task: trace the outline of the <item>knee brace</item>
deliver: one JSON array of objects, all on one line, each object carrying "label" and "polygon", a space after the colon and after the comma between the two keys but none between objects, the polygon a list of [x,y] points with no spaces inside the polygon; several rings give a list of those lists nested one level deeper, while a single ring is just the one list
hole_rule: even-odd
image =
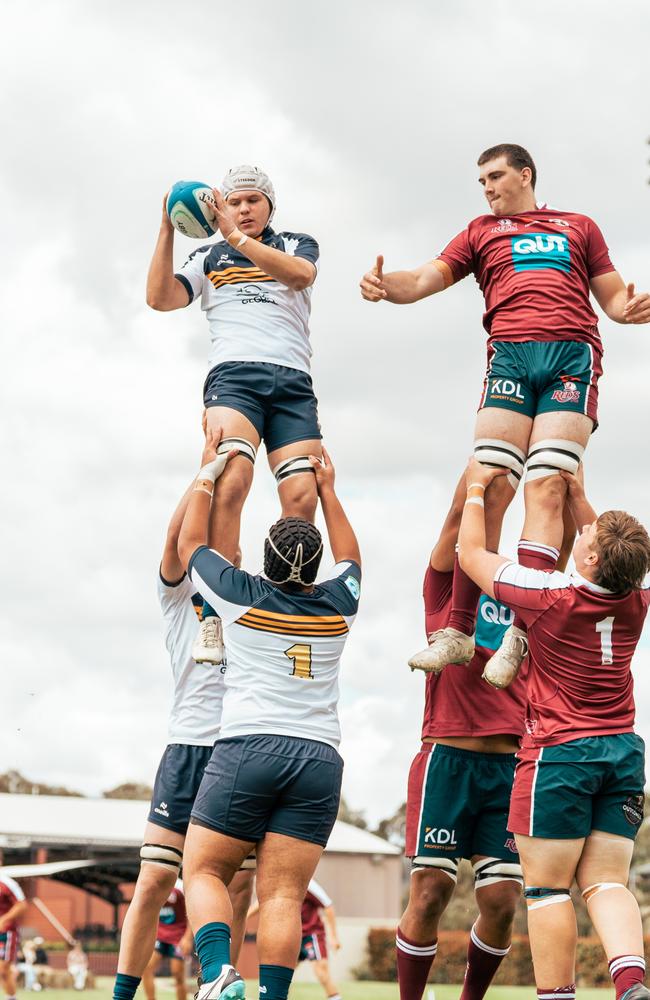
[{"label": "knee brace", "polygon": [[174,870],[178,873],[182,864],[183,854],[182,850],[167,845],[144,843],[140,850],[141,866],[146,863],[158,864],[170,870]]},{"label": "knee brace", "polygon": [[257,449],[253,444],[245,439],[238,437],[227,437],[222,439],[217,448],[217,454],[223,454],[237,448],[239,455],[248,459],[254,464],[256,459]]},{"label": "knee brace", "polygon": [[477,862],[473,865],[475,885],[475,890],[504,881],[513,881],[523,887],[523,875],[521,866],[517,863],[505,862],[499,859],[489,857]]},{"label": "knee brace", "polygon": [[457,875],[459,864],[458,859],[450,858],[430,858],[417,856],[412,859],[411,870],[411,875],[417,871],[422,870],[438,869],[443,872],[455,883],[457,882]]},{"label": "knee brace", "polygon": [[506,478],[512,487],[516,491],[522,476],[526,459],[524,453],[515,446],[506,441],[495,439],[477,439],[474,444],[474,456],[482,464],[492,467],[504,467],[510,470]]},{"label": "knee brace", "polygon": [[533,887],[527,886],[524,889],[524,896],[529,910],[571,901],[569,889],[565,888]]},{"label": "knee brace", "polygon": [[581,893],[586,903],[588,903],[593,896],[600,892],[612,889],[622,889],[626,891],[629,891],[623,883],[613,882],[604,882],[600,883],[596,883],[585,888]]},{"label": "knee brace", "polygon": [[278,484],[291,476],[304,473],[310,473],[314,474],[314,470],[309,461],[309,456],[294,456],[282,461],[273,468],[272,472]]},{"label": "knee brace", "polygon": [[574,442],[562,439],[546,439],[531,446],[527,459],[525,482],[528,482],[565,471],[575,475],[577,471],[585,450],[584,446]]}]

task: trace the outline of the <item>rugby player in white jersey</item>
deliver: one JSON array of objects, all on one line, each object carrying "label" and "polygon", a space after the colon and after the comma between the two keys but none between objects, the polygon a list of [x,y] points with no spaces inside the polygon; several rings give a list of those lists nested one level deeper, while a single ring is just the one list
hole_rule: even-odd
[{"label": "rugby player in white jersey", "polygon": [[[197,665],[191,654],[196,629],[197,613],[201,612],[202,600],[185,573],[177,552],[178,537],[191,491],[191,486],[181,500],[170,521],[158,577],[158,593],[165,624],[165,640],[171,663],[174,685],[173,702],[169,720],[168,741],[157,772],[141,855],[141,868],[122,929],[117,974],[113,994],[114,1000],[132,1000],[154,949],[160,911],[176,885],[183,857],[183,847],[193,801],[219,732],[226,666]],[[245,870],[236,874],[230,887],[233,909],[233,952],[238,953],[243,938],[246,914],[252,893],[253,870]],[[228,458],[226,454],[218,459],[222,469]]]},{"label": "rugby player in white jersey", "polygon": [[[610,259],[602,233],[594,221],[584,215],[535,203],[536,166],[527,150],[515,144],[500,144],[484,151],[479,158],[479,180],[489,205],[489,212],[471,221],[435,258],[412,270],[384,274],[382,256],[360,282],[364,299],[409,304],[443,291],[473,272],[485,298],[484,326],[488,334],[487,370],[477,416],[474,445],[476,458],[485,465],[507,466],[509,474],[493,485],[486,507],[487,545],[497,550],[502,519],[525,469],[526,514],[522,542],[533,539],[547,555],[560,549],[566,485],[559,472],[576,472],[597,421],[598,379],[602,371],[602,345],[590,292],[609,318],[621,324],[650,322],[650,295],[625,284]],[[437,673],[448,663],[468,663],[474,655],[473,631],[480,588],[455,564],[452,605],[449,623],[427,650],[413,659]],[[514,675],[527,650],[524,621],[516,618],[494,658]],[[539,566],[534,556],[528,564],[529,548],[525,544],[519,556],[524,565]],[[502,673],[497,661],[491,669]]]},{"label": "rugby player in white jersey", "polygon": [[[239,450],[217,487],[208,542],[233,561],[239,542],[241,511],[252,482],[254,461],[260,442],[264,441],[270,466],[277,482],[283,517],[315,518],[317,491],[308,455],[320,456],[321,433],[310,370],[311,349],[309,335],[311,288],[318,272],[319,249],[316,241],[308,234],[283,231],[277,234],[270,225],[277,200],[269,177],[255,166],[243,165],[230,169],[220,190],[214,190],[221,241],[198,248],[176,273],[173,262],[174,231],[163,203],[162,222],[147,281],[147,303],[156,310],[168,311],[185,307],[200,296],[210,332],[209,370],[203,389],[210,429],[223,435],[220,451]],[[223,651],[220,621],[207,604],[194,653],[196,661],[220,662]]]},{"label": "rugby player in white jersey", "polygon": [[283,518],[271,527],[264,548],[264,576],[250,576],[206,545],[213,488],[212,477],[218,439],[208,432],[202,465],[181,530],[178,551],[194,587],[215,607],[223,620],[228,656],[221,732],[194,803],[186,846],[184,877],[187,906],[203,977],[197,1000],[243,998],[245,985],[231,963],[229,944],[232,909],[226,888],[253,846],[257,848],[257,894],[261,910],[258,934],[260,996],[267,1000],[286,1000],[301,943],[301,908],[309,884],[337,816],[343,763],[337,749],[341,735],[337,713],[340,657],[358,608],[361,570],[358,541],[334,490],[334,468],[323,450],[323,465],[315,456],[310,457],[336,567],[323,583],[314,584],[323,549],[321,534],[311,522],[295,518]]}]

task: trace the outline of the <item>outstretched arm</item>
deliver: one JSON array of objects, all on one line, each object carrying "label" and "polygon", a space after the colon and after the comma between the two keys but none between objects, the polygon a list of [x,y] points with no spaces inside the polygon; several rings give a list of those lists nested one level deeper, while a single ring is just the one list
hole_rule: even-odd
[{"label": "outstretched arm", "polygon": [[327,928],[330,946],[335,950],[339,950],[340,944],[337,928],[336,917],[334,906],[330,904],[330,905],[323,908],[323,914]]},{"label": "outstretched arm", "polygon": [[362,277],[360,284],[362,297],[368,301],[375,302],[383,300],[398,304],[409,304],[441,291],[453,284],[453,275],[450,267],[441,260],[430,261],[411,271],[399,271],[383,274],[384,257],[379,255],[373,268]]},{"label": "outstretched arm", "polygon": [[635,287],[634,283],[625,284],[619,272],[614,271],[592,278],[590,284],[591,290],[601,308],[611,320],[623,324],[641,324],[650,322],[650,293],[635,293]]},{"label": "outstretched arm", "polygon": [[318,492],[327,528],[330,545],[335,562],[352,561],[361,565],[361,557],[358,542],[354,531],[334,490],[335,471],[327,451],[322,448],[323,457],[322,462],[314,456],[310,456],[310,462],[314,470]]},{"label": "outstretched arm", "polygon": [[472,457],[466,471],[467,494],[459,534],[459,560],[462,570],[488,595],[494,598],[494,577],[499,565],[511,561],[486,549],[484,496],[491,483],[497,476],[507,474],[508,470],[491,468],[480,464],[476,459]]},{"label": "outstretched arm", "polygon": [[581,479],[565,471],[561,471],[561,475],[567,484],[567,503],[570,509],[577,531],[581,532],[584,526],[593,523],[597,518],[597,514],[589,502],[585,493],[584,484]]},{"label": "outstretched arm", "polygon": [[237,453],[235,449],[225,454],[217,454],[217,450],[223,431],[216,433],[208,428],[205,419],[203,425],[206,436],[201,462],[201,468],[190,490],[178,541],[178,553],[181,565],[186,571],[193,554],[200,547],[208,544],[208,526],[215,481],[221,475],[229,458]]},{"label": "outstretched arm", "polygon": [[185,570],[178,553],[178,541],[183,521],[191,493],[195,485],[193,481],[182,497],[171,518],[167,531],[166,539],[160,566],[160,574],[164,582],[168,584],[177,584],[184,575]]},{"label": "outstretched arm", "polygon": [[162,217],[158,238],[147,277],[146,296],[147,305],[158,311],[170,311],[187,306],[190,300],[187,290],[181,282],[174,276],[173,253],[174,229],[168,217],[166,209],[167,195],[164,195]]}]

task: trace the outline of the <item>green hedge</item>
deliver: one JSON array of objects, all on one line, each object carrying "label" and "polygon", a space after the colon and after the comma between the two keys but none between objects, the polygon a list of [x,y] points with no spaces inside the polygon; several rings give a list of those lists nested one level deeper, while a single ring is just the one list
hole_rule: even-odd
[{"label": "green hedge", "polygon": [[[442,984],[461,984],[464,978],[467,956],[468,933],[463,931],[442,931],[439,936],[438,952],[430,974],[430,981]],[[397,978],[395,947],[395,930],[387,928],[370,929],[368,936],[366,962],[356,973],[359,979],[395,982]],[[599,940],[594,937],[579,939],[577,949],[577,986],[582,987],[598,987],[610,985],[607,962]],[[495,984],[502,985],[529,986],[534,984],[533,968],[527,936],[515,934],[510,952],[501,965],[494,980]],[[645,938],[646,959],[650,965],[650,938]]]}]

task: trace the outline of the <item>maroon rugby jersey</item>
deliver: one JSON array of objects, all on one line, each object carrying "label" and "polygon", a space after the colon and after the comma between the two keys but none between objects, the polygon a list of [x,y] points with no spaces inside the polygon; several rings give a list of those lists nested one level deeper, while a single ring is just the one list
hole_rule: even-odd
[{"label": "maroon rugby jersey", "polygon": [[589,299],[591,279],[614,270],[602,233],[594,221],[584,215],[543,208],[502,218],[487,214],[474,219],[465,230],[453,239],[437,258],[448,264],[456,282],[473,272],[483,293],[486,307],[482,323],[489,335],[488,344],[497,341],[546,341],[559,339],[586,342],[602,353],[602,347],[596,316]]},{"label": "maroon rugby jersey", "polygon": [[641,634],[650,601],[650,589],[645,588],[622,595],[617,595],[579,576],[527,568],[515,563],[503,563],[495,575],[495,594],[521,616],[528,629],[529,652],[527,733],[521,746],[528,748],[555,745],[583,737],[633,732],[635,714],[631,661]]},{"label": "maroon rugby jersey", "polygon": [[301,912],[302,934],[303,938],[312,934],[326,932],[320,914],[321,910],[332,905],[332,901],[316,880],[312,879],[309,883],[307,893],[303,903]]},{"label": "maroon rugby jersey", "polygon": [[[481,678],[486,662],[500,645],[505,631],[515,618],[508,608],[482,594],[477,611],[476,652],[468,666],[449,664],[439,675],[427,674],[422,738],[480,737],[494,735],[514,734],[518,737],[523,734],[526,702],[525,661],[516,680],[506,689],[498,691]],[[427,635],[446,626],[451,608],[453,572],[438,572],[428,566],[424,581],[425,624]]]},{"label": "maroon rugby jersey", "polygon": [[[8,876],[3,876],[0,872],[0,918],[11,910],[17,902],[21,902],[25,900],[24,894],[19,884],[12,878]],[[4,932],[15,931],[19,928],[16,920],[13,920],[4,930]]]},{"label": "maroon rugby jersey", "polygon": [[157,940],[161,942],[176,945],[181,941],[187,929],[187,919],[184,895],[182,888],[182,882],[178,879],[166,902],[160,911],[157,934]]}]

